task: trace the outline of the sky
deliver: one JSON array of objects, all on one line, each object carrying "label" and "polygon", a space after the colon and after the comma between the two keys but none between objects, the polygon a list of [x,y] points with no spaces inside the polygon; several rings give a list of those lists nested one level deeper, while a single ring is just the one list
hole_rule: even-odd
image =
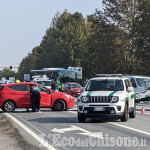
[{"label": "sky", "polygon": [[[0,0],[0,70],[4,69],[1,67],[7,67],[11,66],[14,67],[18,67],[24,57],[30,52],[31,52],[34,47],[40,45],[42,38],[45,34],[46,30],[50,25],[56,13],[57,12],[62,13],[66,8],[70,13],[78,12],[82,13],[85,18],[87,15],[94,14],[96,8],[97,9],[102,10],[102,0]],[[11,70],[16,71],[18,70],[14,68]]]}]

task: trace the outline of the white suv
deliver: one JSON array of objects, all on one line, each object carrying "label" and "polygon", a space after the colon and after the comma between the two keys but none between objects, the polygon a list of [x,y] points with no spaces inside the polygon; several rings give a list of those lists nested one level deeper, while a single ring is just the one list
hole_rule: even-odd
[{"label": "white suv", "polygon": [[131,83],[129,79],[120,75],[111,75],[105,74],[103,75],[98,75],[101,77],[96,77],[89,80],[83,92],[78,98],[77,100],[78,104],[78,118],[79,122],[85,122],[86,118],[99,118],[108,116],[109,117],[116,116],[116,117],[121,119],[121,121],[126,121],[128,120],[128,116],[129,114],[130,118],[135,118],[136,114],[135,101],[135,94]]}]

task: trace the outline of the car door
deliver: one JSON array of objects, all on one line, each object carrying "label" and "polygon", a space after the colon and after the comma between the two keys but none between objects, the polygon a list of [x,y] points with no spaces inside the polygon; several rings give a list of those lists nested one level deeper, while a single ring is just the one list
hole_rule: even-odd
[{"label": "car door", "polygon": [[38,87],[40,91],[40,98],[41,96],[40,101],[40,107],[51,107],[51,99],[52,101],[51,91],[45,87],[38,85]]},{"label": "car door", "polygon": [[9,87],[12,91],[13,99],[16,103],[17,107],[21,107],[23,108],[27,107],[31,107],[31,101],[29,89],[27,84],[20,84],[16,85],[8,86],[8,89]]}]

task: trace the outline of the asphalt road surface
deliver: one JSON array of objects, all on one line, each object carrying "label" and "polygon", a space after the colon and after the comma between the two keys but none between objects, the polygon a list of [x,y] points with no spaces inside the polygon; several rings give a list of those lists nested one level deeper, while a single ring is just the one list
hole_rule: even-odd
[{"label": "asphalt road surface", "polygon": [[77,119],[77,111],[73,110],[57,112],[49,109],[43,109],[39,112],[26,112],[25,109],[18,109],[13,113],[5,114],[9,119],[11,116],[12,123],[16,126],[27,141],[32,144],[39,148],[46,150],[47,149],[53,150],[57,149],[58,150],[62,149],[69,150],[97,150],[102,149],[100,150],[107,149],[116,150],[120,149],[127,150],[150,150],[150,112],[147,112],[147,114],[143,114],[139,111],[137,111],[137,115],[135,119],[130,119],[126,122],[122,122],[119,120],[113,120],[87,119],[85,123],[79,123]]}]

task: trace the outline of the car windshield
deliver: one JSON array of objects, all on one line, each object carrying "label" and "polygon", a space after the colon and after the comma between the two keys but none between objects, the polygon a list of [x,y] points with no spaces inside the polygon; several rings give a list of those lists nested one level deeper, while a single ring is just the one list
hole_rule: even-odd
[{"label": "car windshield", "polygon": [[146,78],[136,78],[137,84],[142,87],[144,86],[144,80],[146,80]]},{"label": "car windshield", "polygon": [[79,84],[70,84],[70,87],[73,88],[80,88],[82,86]]},{"label": "car windshield", "polygon": [[37,83],[42,85],[45,86],[51,86],[51,81],[37,81]]},{"label": "car windshield", "polygon": [[90,80],[87,85],[85,90],[88,91],[123,91],[124,89],[124,88],[122,80],[116,79],[112,80],[108,79],[103,79],[105,80]]}]

